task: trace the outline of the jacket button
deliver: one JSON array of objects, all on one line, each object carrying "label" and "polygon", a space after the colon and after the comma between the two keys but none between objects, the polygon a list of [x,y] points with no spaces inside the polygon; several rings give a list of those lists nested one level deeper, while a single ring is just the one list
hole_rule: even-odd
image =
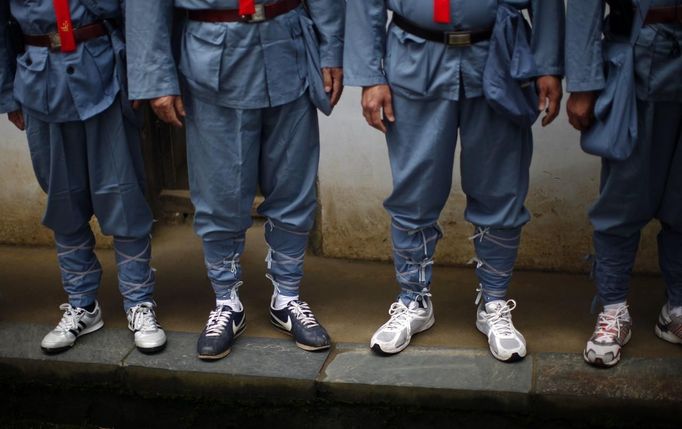
[{"label": "jacket button", "polygon": [[73,66],[68,66],[66,70],[66,71],[69,75],[73,74],[75,70]]}]

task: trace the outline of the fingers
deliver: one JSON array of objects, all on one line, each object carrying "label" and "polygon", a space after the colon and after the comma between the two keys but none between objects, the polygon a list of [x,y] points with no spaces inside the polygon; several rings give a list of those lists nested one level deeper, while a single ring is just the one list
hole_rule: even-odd
[{"label": "fingers", "polygon": [[333,75],[333,88],[331,98],[331,103],[332,107],[336,105],[339,101],[341,97],[343,90],[343,71],[340,69],[335,69]]},{"label": "fingers", "polygon": [[548,104],[547,113],[542,121],[542,126],[546,126],[553,122],[558,116],[560,111],[560,106],[562,95],[561,91],[552,91],[548,98],[549,103]]},{"label": "fingers", "polygon": [[132,102],[132,108],[136,110],[140,108],[142,104],[143,103],[139,100],[136,100]]},{"label": "fingers", "polygon": [[392,103],[392,97],[390,93],[384,98],[383,105],[383,111],[384,115],[383,115],[385,119],[392,123],[395,122],[395,118]]},{"label": "fingers", "polygon": [[332,72],[329,68],[323,68],[322,71],[323,77],[324,89],[326,93],[330,93],[332,90],[333,83]]},{"label": "fingers", "polygon": [[25,122],[24,118],[23,113],[22,111],[14,111],[16,112],[12,112],[8,113],[8,118],[12,124],[14,124],[19,130],[24,131],[25,129]]},{"label": "fingers", "polygon": [[175,110],[178,116],[185,118],[186,114],[185,107],[184,108],[184,103],[181,97],[179,97],[179,96],[175,98],[174,103]]},{"label": "fingers", "polygon": [[[156,115],[163,121],[174,126],[179,128],[183,126],[178,114],[176,107],[180,106],[184,113],[184,106],[180,97],[172,96],[168,96],[162,97],[152,100],[151,105]],[[178,105],[178,99],[180,100]]]},{"label": "fingers", "polygon": [[548,90],[546,86],[542,84],[541,83],[538,87],[538,111],[542,112],[543,111],[547,108],[547,104]]}]

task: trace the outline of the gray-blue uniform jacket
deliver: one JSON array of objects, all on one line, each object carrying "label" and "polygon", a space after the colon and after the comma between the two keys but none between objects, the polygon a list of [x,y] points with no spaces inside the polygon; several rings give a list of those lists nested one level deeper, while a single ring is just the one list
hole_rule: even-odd
[{"label": "gray-blue uniform jacket", "polygon": [[[433,19],[433,2],[429,0],[366,0],[348,2],[346,38],[345,81],[348,86],[370,86],[387,82],[384,70],[384,61],[391,61],[392,48],[386,45],[387,10],[401,15],[421,27],[436,30],[473,30],[489,28],[495,23],[498,0],[451,0],[451,13],[454,19],[451,25],[436,24]],[[444,45],[430,43],[428,49],[416,50],[400,60],[400,64],[390,78],[392,86],[410,97],[439,97],[457,101],[462,90],[467,98],[482,96],[482,75],[487,56],[488,42],[482,42],[465,49],[445,49]],[[528,8],[533,22],[532,49],[540,75],[563,75],[563,52],[559,49],[563,35],[563,0],[508,0],[504,2],[519,8]],[[402,43],[407,38],[418,44],[424,44],[425,40],[391,26],[389,31],[394,31]]]},{"label": "gray-blue uniform jacket", "polygon": [[[172,27],[174,8],[191,9],[238,9],[238,0],[175,0],[135,1],[127,0],[129,76],[131,99],[149,99],[161,96],[181,94],[177,70],[178,66],[190,90],[194,95],[214,104],[235,109],[252,109],[283,105],[300,97],[306,90],[306,59],[301,40],[301,28],[297,15],[287,14],[276,18],[268,25],[253,25],[241,23],[223,25],[186,21],[183,55],[176,67],[171,40],[174,36]],[[341,67],[343,58],[343,22],[344,0],[307,0],[309,10],[320,37],[321,67]],[[269,0],[256,3],[274,3]]]},{"label": "gray-blue uniform jacket", "polygon": [[[104,36],[78,44],[76,51],[71,53],[52,52],[46,47],[26,46],[26,51],[17,57],[11,52],[7,24],[10,12],[25,34],[40,35],[56,31],[56,19],[52,0],[10,0],[0,7],[0,113],[15,111],[21,105],[27,113],[47,122],[83,121],[93,117],[111,106],[120,90],[120,83],[115,70],[115,55],[108,37]],[[79,1],[70,1],[72,24],[77,28],[99,20]],[[116,18],[122,15],[121,0],[88,0],[103,17]]]},{"label": "gray-blue uniform jacket", "polygon": [[[567,23],[566,68],[567,88],[569,92],[598,91],[604,89],[605,83],[602,36],[605,26],[605,2],[601,0],[569,0],[568,5]],[[637,80],[637,92],[640,99],[655,101],[679,101],[682,96],[682,80],[679,75],[682,65],[682,55],[674,54],[680,49],[676,46],[675,36],[666,37],[664,33],[669,32],[674,35],[678,26],[667,24],[658,24],[654,26],[645,26],[642,30],[636,46],[635,69]],[[673,6],[677,4],[682,8],[682,2],[678,0],[654,0],[651,7]]]}]

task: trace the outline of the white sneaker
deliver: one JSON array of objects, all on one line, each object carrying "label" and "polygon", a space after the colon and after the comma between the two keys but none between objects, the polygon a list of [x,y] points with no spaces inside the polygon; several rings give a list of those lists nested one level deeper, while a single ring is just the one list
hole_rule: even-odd
[{"label": "white sneaker", "polygon": [[64,311],[62,318],[55,329],[48,333],[43,339],[41,343],[41,347],[44,352],[50,354],[58,353],[66,350],[72,347],[78,337],[98,330],[103,327],[103,321],[101,315],[101,309],[96,301],[93,311],[89,312],[82,308],[75,308],[68,304],[62,304],[59,308]]},{"label": "white sneaker", "polygon": [[658,322],[655,327],[655,334],[660,338],[674,344],[682,344],[682,307],[674,307],[671,309],[670,305],[666,303],[662,308],[660,313]]},{"label": "white sneaker", "polygon": [[527,354],[526,341],[522,334],[514,327],[511,315],[511,311],[516,308],[516,302],[512,300],[505,301],[501,300],[495,300],[484,305],[480,303],[477,313],[477,319],[476,323],[477,329],[488,337],[488,342],[491,353],[497,359],[504,362],[511,362],[518,361],[524,358]]},{"label": "white sneaker", "polygon": [[583,355],[586,362],[592,365],[600,367],[611,367],[617,364],[621,357],[621,350],[629,341],[631,337],[632,320],[630,318],[627,305],[623,304],[615,309],[603,311],[599,314],[594,333],[588,341]]},{"label": "white sneaker", "polygon": [[420,302],[414,300],[407,307],[399,298],[397,302],[392,304],[389,310],[390,319],[375,332],[371,339],[370,344],[371,349],[378,353],[387,354],[395,354],[405,349],[409,344],[412,336],[428,329],[435,323],[433,308],[430,299],[423,297]]},{"label": "white sneaker", "polygon": [[154,310],[154,304],[150,302],[146,302],[137,305],[129,309],[127,313],[128,325],[129,329],[134,333],[134,341],[137,348],[144,353],[154,353],[163,349],[166,344],[166,336],[164,331],[157,322]]}]

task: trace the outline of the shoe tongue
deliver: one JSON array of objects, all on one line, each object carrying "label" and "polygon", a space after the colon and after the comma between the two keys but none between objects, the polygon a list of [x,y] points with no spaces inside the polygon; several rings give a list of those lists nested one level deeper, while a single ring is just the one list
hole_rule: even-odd
[{"label": "shoe tongue", "polygon": [[682,317],[682,306],[678,306],[676,307],[669,307],[669,313],[671,316],[678,317]]},{"label": "shoe tongue", "polygon": [[501,308],[505,305],[505,302],[501,300],[495,300],[485,304],[485,308],[486,312],[491,313],[496,311]]}]

